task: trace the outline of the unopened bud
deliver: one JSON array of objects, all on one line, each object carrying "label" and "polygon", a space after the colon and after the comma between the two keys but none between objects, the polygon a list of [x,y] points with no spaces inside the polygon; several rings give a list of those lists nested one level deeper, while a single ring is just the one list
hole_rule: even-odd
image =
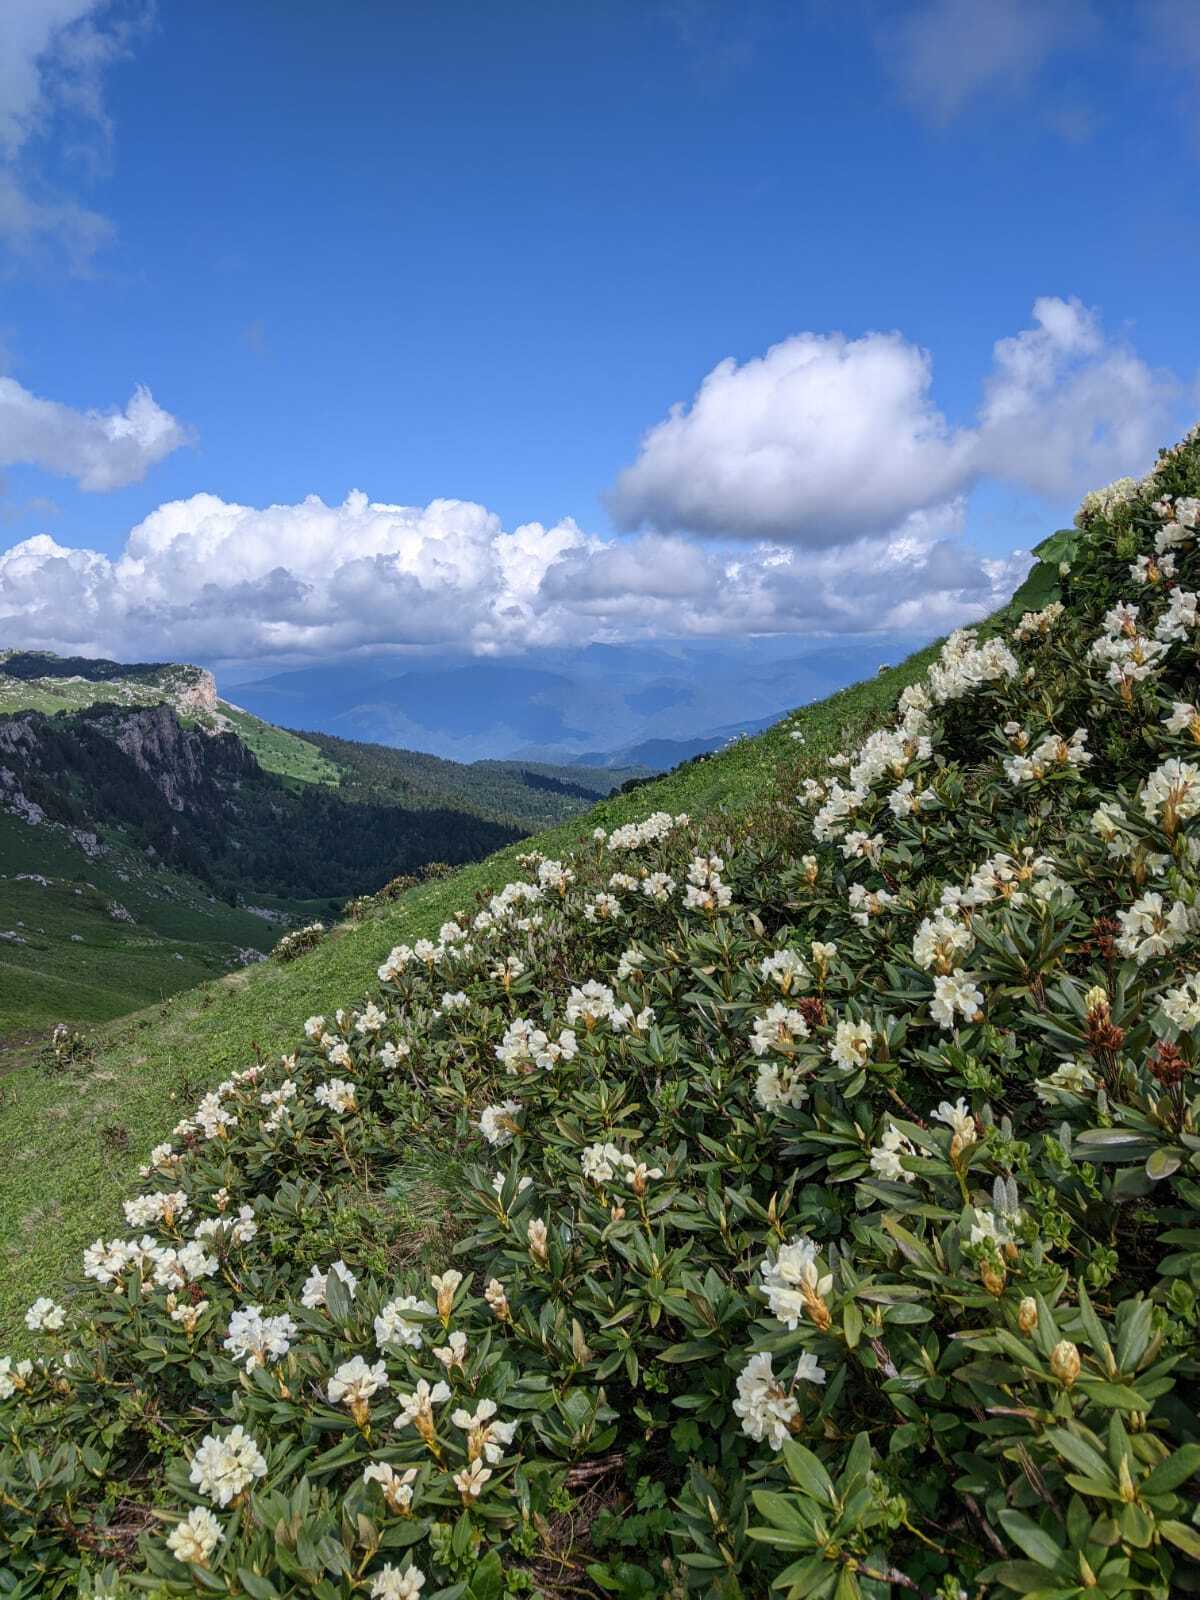
[{"label": "unopened bud", "polygon": [[1107,993],[1104,987],[1099,984],[1090,988],[1084,996],[1084,1006],[1087,1013],[1101,1008],[1108,1009],[1109,1001]]},{"label": "unopened bud", "polygon": [[510,1311],[505,1288],[499,1280],[492,1278],[488,1283],[484,1292],[485,1301],[497,1319],[503,1322],[510,1320]]},{"label": "unopened bud", "polygon": [[1053,1374],[1065,1387],[1070,1388],[1078,1377],[1081,1367],[1079,1353],[1076,1345],[1068,1340],[1061,1340],[1053,1349],[1050,1359],[1050,1366]]},{"label": "unopened bud", "polygon": [[1031,1296],[1026,1296],[1021,1300],[1018,1312],[1018,1327],[1021,1333],[1028,1336],[1037,1330],[1039,1316],[1036,1300]]},{"label": "unopened bud", "polygon": [[534,1258],[541,1263],[545,1263],[548,1258],[548,1250],[547,1246],[548,1236],[547,1226],[544,1220],[535,1218],[528,1223],[527,1236],[530,1251]]},{"label": "unopened bud", "polygon": [[984,1286],[991,1295],[998,1297],[1003,1293],[1006,1282],[1006,1272],[1002,1263],[997,1265],[986,1258],[981,1265],[980,1274],[981,1280]]},{"label": "unopened bud", "polygon": [[977,1142],[976,1130],[972,1127],[961,1129],[955,1132],[952,1138],[949,1150],[949,1157],[953,1165],[958,1164],[966,1151]]}]

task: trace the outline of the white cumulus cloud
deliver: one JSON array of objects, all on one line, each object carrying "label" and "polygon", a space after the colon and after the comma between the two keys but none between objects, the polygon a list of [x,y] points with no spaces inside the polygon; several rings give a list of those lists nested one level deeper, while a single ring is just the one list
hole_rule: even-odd
[{"label": "white cumulus cloud", "polygon": [[181,423],[156,403],[148,388],[139,385],[123,409],[81,411],[64,404],[36,396],[11,377],[0,377],[0,466],[32,465],[62,476],[75,478],[84,490],[106,492],[141,480],[149,468],[188,441],[188,432]]},{"label": "white cumulus cloud", "polygon": [[943,504],[990,477],[1044,494],[1069,495],[1153,455],[1177,388],[1171,377],[1152,370],[1130,347],[1106,337],[1096,314],[1075,300],[1044,297],[1034,303],[1032,328],[997,342],[975,425],[952,427],[932,399],[933,359],[898,333],[869,333],[853,340],[841,334],[799,333],[740,365],[729,357],[709,372],[689,406],[679,402],[644,438],[636,461],[619,475],[610,499],[619,526],[737,538],[768,539],[823,549],[894,528],[905,516]]},{"label": "white cumulus cloud", "polygon": [[835,550],[809,551],[768,543],[719,546],[657,533],[609,540],[586,534],[570,518],[548,527],[534,521],[508,531],[485,506],[439,499],[422,508],[375,502],[355,491],[337,506],[311,496],[297,503],[254,508],[204,494],[162,505],[132,531],[119,558],[65,546],[43,533],[0,553],[0,642],[72,653],[147,658],[298,662],[390,649],[466,648],[482,654],[645,638],[921,629],[930,632],[985,615],[1006,598],[1023,574],[1029,558],[986,561],[963,545],[961,501],[908,517],[886,540],[862,539]]},{"label": "white cumulus cloud", "polygon": [[[969,491],[981,480],[1015,483],[1036,494],[1059,497],[1151,464],[1174,390],[1076,300],[1038,299],[1028,329],[997,342],[971,426],[951,426],[933,401],[931,358],[898,334],[798,335],[746,364],[720,363],[689,407],[680,406],[647,435],[638,461],[619,479],[613,504],[626,529],[614,538],[588,533],[571,519],[506,528],[498,515],[479,503],[443,497],[422,507],[374,500],[356,490],[337,505],[312,497],[258,508],[202,493],[161,505],[131,531],[118,557],[66,547],[44,532],[0,554],[0,643],[95,655],[288,664],[374,652],[464,649],[483,654],[662,637],[938,631],[984,617],[1009,597],[1030,565],[1027,553],[985,557],[966,538]],[[0,460],[35,461],[98,489],[129,481],[180,441],[181,427],[141,390],[122,413],[86,415],[30,396],[11,380],[0,380]]]}]

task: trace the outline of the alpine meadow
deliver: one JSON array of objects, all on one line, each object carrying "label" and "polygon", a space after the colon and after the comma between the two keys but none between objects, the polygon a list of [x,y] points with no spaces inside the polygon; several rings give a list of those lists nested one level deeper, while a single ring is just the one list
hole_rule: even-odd
[{"label": "alpine meadow", "polygon": [[[199,1100],[129,1172],[127,1197],[62,1282],[23,1283],[32,1304],[0,1372],[0,1593],[15,1600],[119,1594],[478,1600],[509,1594],[880,1600],[890,1596],[1171,1597],[1200,1590],[1196,1385],[1200,1226],[1199,1034],[1200,826],[1200,428],[1133,479],[1086,496],[1074,527],[1051,536],[1013,606],[908,665],[482,864],[363,911],[362,931],[295,954],[267,1034],[250,1011],[257,972],[223,1006],[224,1037],[248,1009],[237,1070],[207,1059],[201,1023],[189,1065]],[[322,965],[374,930],[376,949],[334,1002]]]}]

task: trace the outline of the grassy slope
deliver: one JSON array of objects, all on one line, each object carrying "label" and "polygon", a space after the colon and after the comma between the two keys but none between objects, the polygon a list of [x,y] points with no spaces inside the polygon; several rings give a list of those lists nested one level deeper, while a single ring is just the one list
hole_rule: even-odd
[{"label": "grassy slope", "polygon": [[[0,932],[15,932],[25,943],[0,940],[0,1040],[52,1026],[59,1021],[82,1024],[104,1021],[224,973],[240,948],[270,949],[279,929],[263,918],[211,898],[202,885],[190,877],[149,866],[141,852],[115,844],[103,859],[91,860],[60,830],[34,826],[0,811]],[[114,920],[108,908],[114,901],[125,908],[135,921]],[[304,905],[288,904],[289,915],[303,914]],[[47,886],[24,874],[49,879]]]},{"label": "grassy slope", "polygon": [[162,685],[151,682],[141,683],[125,680],[104,680],[92,681],[50,677],[31,679],[20,679],[6,675],[0,663],[0,716],[25,711],[36,711],[52,714],[62,711],[78,711],[98,702],[107,702],[129,707],[143,707],[158,704],[169,698],[168,690]]},{"label": "grassy slope", "polygon": [[[305,1016],[360,1001],[373,982],[374,970],[394,944],[429,934],[480,891],[492,892],[520,873],[515,858],[533,844],[549,855],[571,848],[599,824],[610,828],[658,809],[702,815],[723,808],[739,811],[771,795],[783,765],[818,763],[875,727],[893,706],[900,690],[927,670],[933,647],[888,671],[805,709],[788,725],[660,779],[437,882],[426,884],[290,965],[249,968],[110,1025],[97,1033],[95,1059],[61,1076],[49,1076],[31,1059],[12,1052],[10,1071],[0,1074],[0,1115],[6,1136],[0,1178],[0,1351],[17,1351],[24,1346],[23,1312],[32,1300],[77,1271],[80,1250],[94,1237],[121,1231],[118,1203],[137,1164],[212,1083],[252,1060],[254,1047],[271,1056],[293,1046]],[[805,745],[790,741],[790,727],[803,728]]]},{"label": "grassy slope", "polygon": [[296,734],[268,723],[222,700],[219,704],[221,714],[230,728],[249,748],[265,771],[287,778],[336,787],[340,782],[340,774],[337,767],[312,743]]}]

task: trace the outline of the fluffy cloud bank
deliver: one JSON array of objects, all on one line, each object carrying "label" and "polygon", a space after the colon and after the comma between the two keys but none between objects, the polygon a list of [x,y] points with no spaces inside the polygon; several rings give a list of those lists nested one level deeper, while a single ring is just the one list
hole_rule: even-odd
[{"label": "fluffy cloud bank", "polygon": [[148,389],[139,385],[123,410],[81,412],[61,403],[36,397],[12,378],[0,377],[0,466],[33,465],[62,476],[73,477],[85,491],[109,491],[141,480],[149,468],[188,440],[187,430],[170,414],[157,405]]},{"label": "fluffy cloud bank", "polygon": [[1068,495],[1152,456],[1166,423],[1176,386],[1120,342],[1107,339],[1097,316],[1078,301],[1044,297],[1034,302],[1033,327],[996,343],[978,417],[972,427],[952,427],[933,401],[931,356],[896,333],[871,333],[854,340],[839,334],[800,333],[741,365],[727,358],[710,371],[689,406],[679,404],[645,435],[637,460],[619,476],[610,499],[619,526],[773,540],[822,549],[895,527],[904,516],[944,505],[986,478],[1003,480],[1045,495]]},{"label": "fluffy cloud bank", "polygon": [[[963,539],[968,491],[982,479],[1014,483],[1043,496],[1064,497],[1149,463],[1166,426],[1174,384],[1105,332],[1078,300],[1038,299],[1030,328],[996,343],[973,425],[952,428],[933,402],[931,358],[899,335],[797,335],[742,366],[726,360],[710,373],[690,407],[679,406],[646,436],[641,455],[617,483],[613,505],[625,534],[601,539],[569,520],[508,528],[483,505],[446,498],[418,507],[374,501],[356,490],[337,506],[315,498],[257,509],[202,494],[162,505],[133,530],[119,558],[62,546],[43,533],[0,554],[0,642],[85,654],[291,663],[389,649],[467,648],[481,654],[662,636],[938,631],[986,615],[1009,596],[1028,568],[1027,554],[985,559]],[[86,416],[32,397],[10,380],[0,380],[0,460],[37,461],[98,490],[130,481],[182,440],[183,429],[142,390],[122,413]]]},{"label": "fluffy cloud bank", "polygon": [[627,540],[590,537],[568,519],[550,528],[533,522],[509,531],[482,505],[447,499],[419,508],[373,502],[357,491],[333,507],[312,496],[295,504],[253,509],[204,494],[164,505],[133,530],[117,561],[37,535],[0,554],[0,642],[72,653],[219,661],[320,659],[397,646],[470,648],[479,653],[658,636],[709,636],[775,632],[929,630],[986,615],[1022,577],[1028,560],[983,561],[960,542],[961,503],[909,518],[888,541],[861,540],[835,551],[810,553],[768,544],[723,549],[654,534]]}]

